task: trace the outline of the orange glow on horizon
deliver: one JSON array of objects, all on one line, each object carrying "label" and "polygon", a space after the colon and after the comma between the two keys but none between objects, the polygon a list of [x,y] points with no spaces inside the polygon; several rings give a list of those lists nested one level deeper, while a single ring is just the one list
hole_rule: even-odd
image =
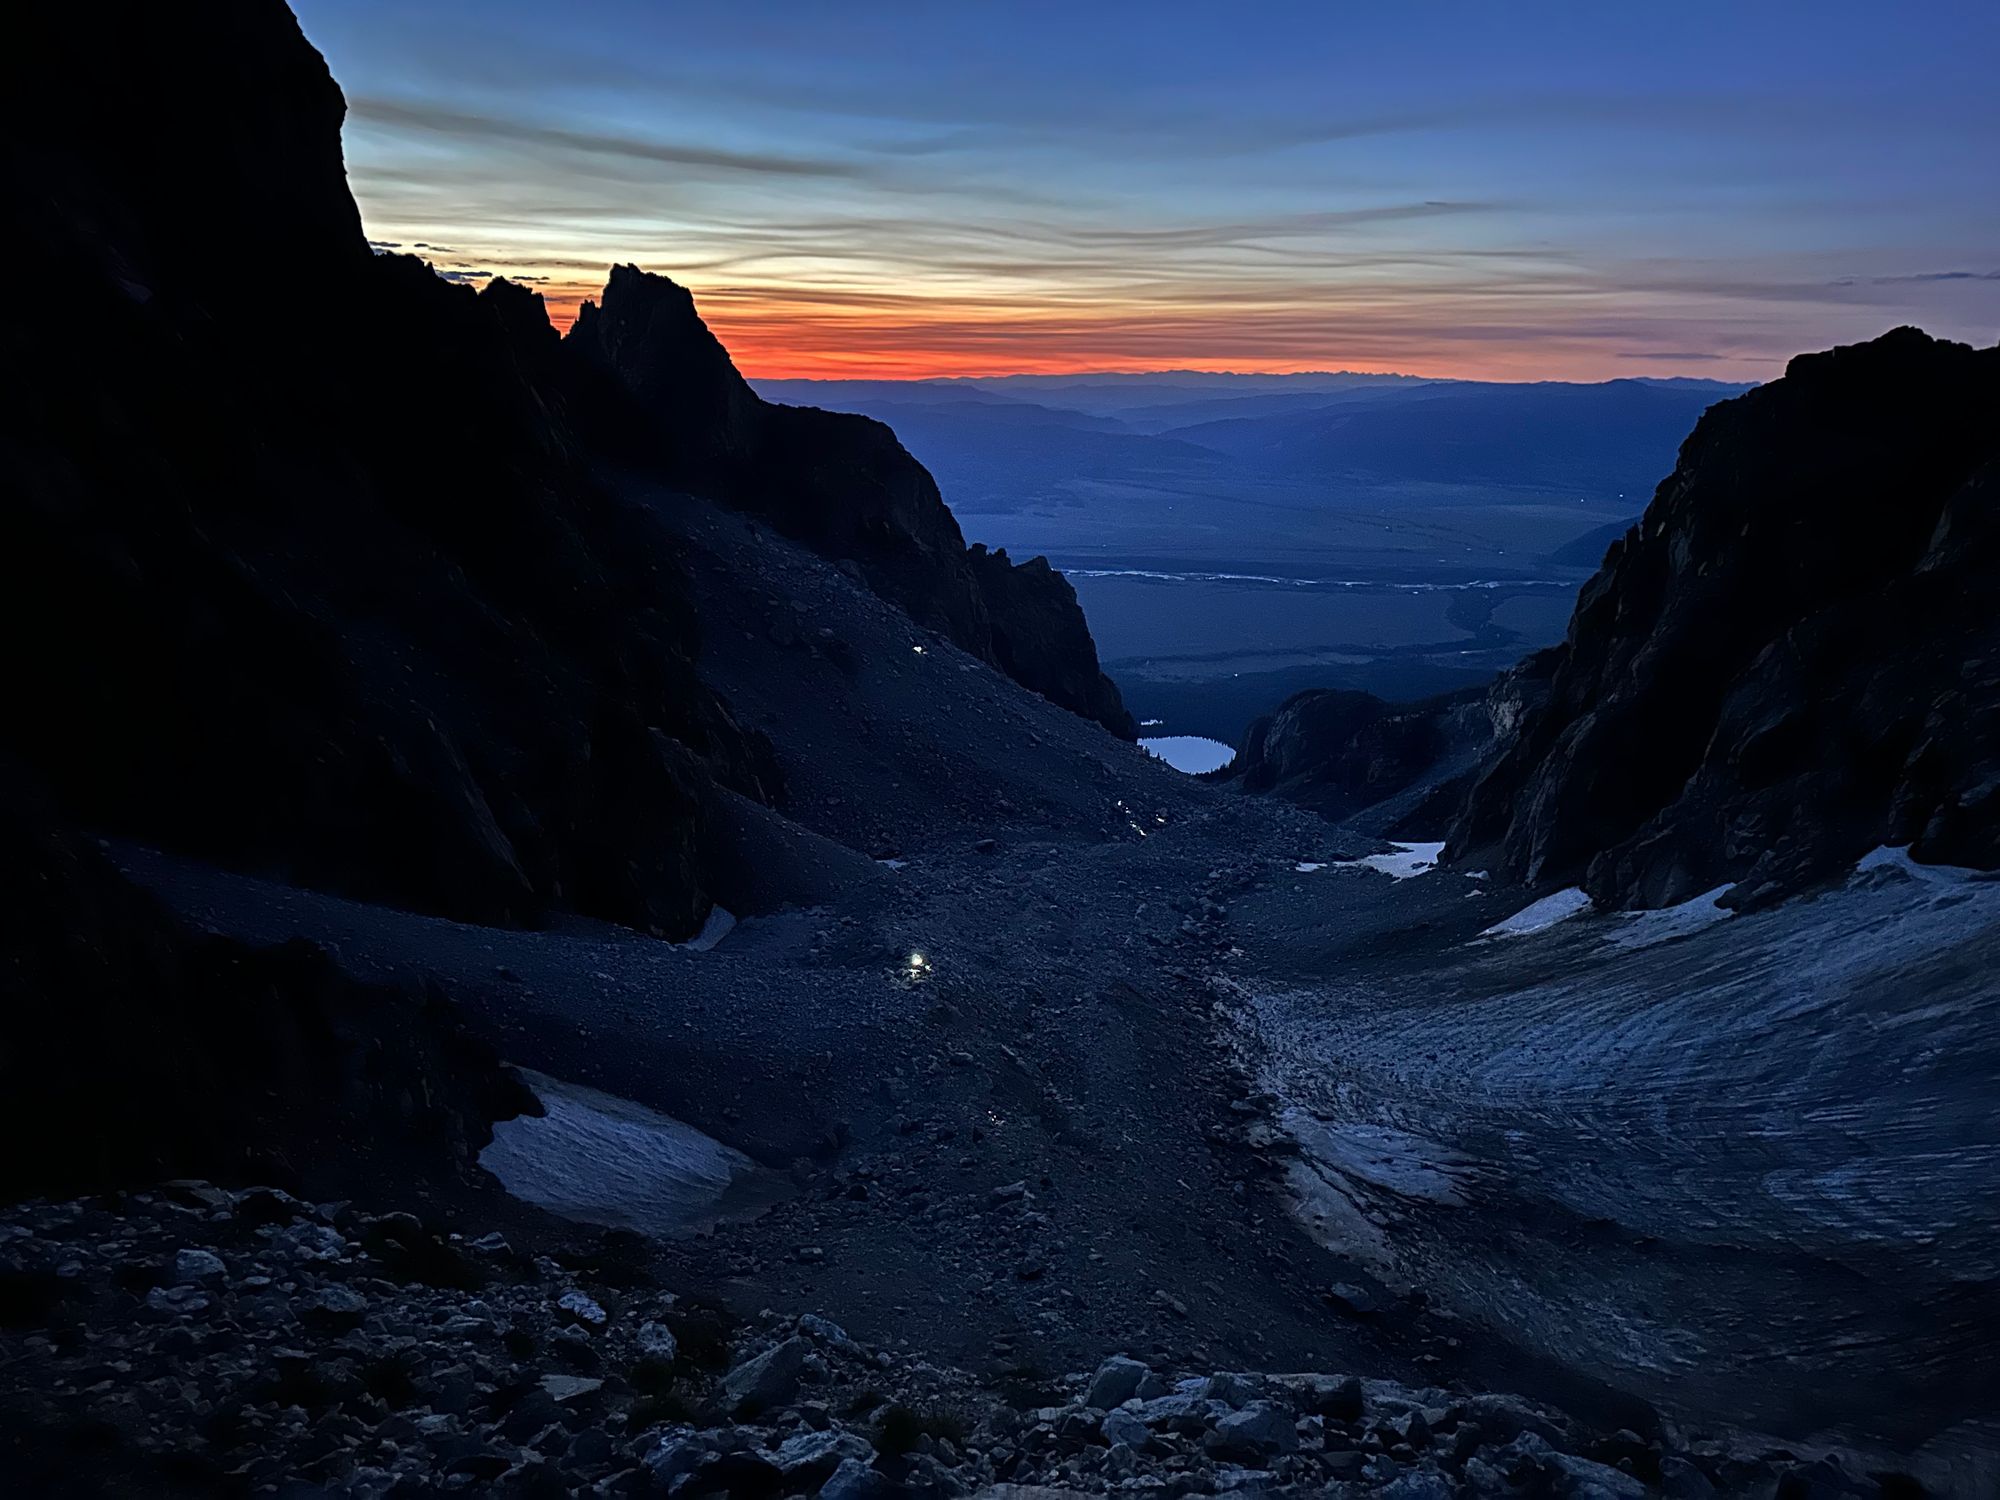
[{"label": "orange glow on horizon", "polygon": [[[809,289],[695,287],[697,309],[744,375],[759,379],[910,379],[1185,371],[1251,374],[1339,371],[1507,381],[1588,380],[1675,373],[1731,378],[1767,378],[1776,362],[1750,355],[1715,367],[1649,367],[1592,341],[1551,336],[1528,342],[1467,337],[1465,327],[1439,319],[1461,337],[1432,339],[1357,307],[1352,336],[1331,339],[1322,331],[1330,316],[1302,320],[1295,310],[1270,305],[1221,309],[997,305],[993,302],[817,294]],[[552,324],[567,332],[581,304],[600,295],[596,284],[551,283],[540,286]]]}]

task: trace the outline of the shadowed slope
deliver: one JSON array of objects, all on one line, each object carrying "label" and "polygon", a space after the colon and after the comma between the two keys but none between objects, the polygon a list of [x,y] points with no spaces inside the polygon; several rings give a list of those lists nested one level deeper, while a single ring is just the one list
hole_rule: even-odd
[{"label": "shadowed slope", "polygon": [[1673,904],[1734,878],[1744,901],[1799,887],[1879,844],[1912,844],[1918,858],[1990,867],[2000,861],[2000,621],[1992,607],[2000,494],[2000,349],[1975,350],[1902,328],[1869,343],[1796,358],[1783,379],[1713,408],[1694,431],[1635,532],[1617,543],[1580,597],[1548,696],[1487,765],[1452,830],[1453,852],[1533,883],[1582,882],[1600,901],[1643,906]]},{"label": "shadowed slope", "polygon": [[1137,732],[1113,685],[1099,670],[1095,648],[1073,594],[1040,559],[1015,567],[981,549],[969,554],[961,530],[930,475],[880,422],[860,416],[764,402],[745,382],[697,313],[689,292],[667,278],[622,265],[613,270],[600,304],[585,303],[565,343],[586,361],[615,375],[636,405],[653,444],[646,457],[674,483],[758,516],[826,557],[856,563],[873,588],[912,616],[1031,689],[1129,739]]}]

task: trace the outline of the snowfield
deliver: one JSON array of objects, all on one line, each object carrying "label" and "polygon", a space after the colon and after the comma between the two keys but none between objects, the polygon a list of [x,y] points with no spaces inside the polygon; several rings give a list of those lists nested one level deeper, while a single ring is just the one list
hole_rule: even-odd
[{"label": "snowfield", "polygon": [[[1985,1332],[2000,1315],[2000,1221],[1992,1209],[2000,1159],[2000,987],[2000,881],[1878,850],[1842,888],[1745,915],[1719,906],[1725,887],[1673,908],[1558,927],[1587,904],[1580,891],[1556,893],[1486,931],[1544,934],[1532,944],[1480,942],[1414,961],[1398,951],[1254,998],[1247,1017],[1268,1058],[1259,1082],[1280,1099],[1278,1121],[1301,1147],[1289,1170],[1301,1222],[1390,1288],[1411,1288],[1668,1411],[1724,1411],[1767,1431],[1842,1434],[1873,1418],[1886,1385],[1911,1392],[1910,1407],[1961,1412],[1929,1435],[1923,1471],[1943,1481],[1996,1450],[2000,1429],[1977,1393],[1997,1368]],[[1432,894],[1384,895],[1405,932],[1414,912],[1444,913]]]},{"label": "snowfield", "polygon": [[543,1118],[523,1116],[495,1124],[493,1140],[479,1160],[512,1195],[567,1218],[674,1238],[717,1223],[748,1196],[741,1190],[761,1175],[751,1159],[686,1124],[637,1103],[523,1069],[523,1075],[547,1112]]},{"label": "snowfield", "polygon": [[1542,898],[1510,917],[1483,930],[1480,936],[1486,938],[1523,936],[1543,931],[1589,909],[1591,902],[1589,896],[1579,888],[1570,887]]}]

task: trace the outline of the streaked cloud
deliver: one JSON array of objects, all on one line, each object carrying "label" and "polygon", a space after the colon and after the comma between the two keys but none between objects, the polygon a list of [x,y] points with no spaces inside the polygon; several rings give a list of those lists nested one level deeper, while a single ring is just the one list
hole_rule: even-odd
[{"label": "streaked cloud", "polygon": [[1951,270],[1856,278],[1846,278],[1833,282],[1834,286],[1922,284],[1927,283],[2000,281],[2000,270],[1985,271]]},{"label": "streaked cloud", "polygon": [[608,156],[675,167],[731,173],[837,177],[859,175],[854,165],[800,157],[734,151],[619,134],[585,130],[442,107],[418,101],[392,99],[365,95],[350,96],[349,107],[352,118],[390,129],[446,136],[468,141],[591,156]]},{"label": "streaked cloud", "polygon": [[446,275],[534,280],[561,321],[623,260],[676,276],[752,374],[955,373],[1174,365],[1262,369],[1350,367],[1493,376],[1608,376],[1634,367],[1757,377],[1795,352],[1910,322],[1984,342],[2000,331],[2000,192],[2000,98],[1982,61],[2000,51],[2000,11],[1937,0],[1886,10],[1854,0],[1785,0],[1687,15],[1634,7],[1466,8],[1445,28],[1414,14],[1273,1],[1254,17],[1188,0],[1020,0],[989,10],[899,4],[662,7],[650,0],[581,0],[556,14],[522,0],[298,0],[302,18],[350,91],[349,169],[371,233],[424,254]]}]

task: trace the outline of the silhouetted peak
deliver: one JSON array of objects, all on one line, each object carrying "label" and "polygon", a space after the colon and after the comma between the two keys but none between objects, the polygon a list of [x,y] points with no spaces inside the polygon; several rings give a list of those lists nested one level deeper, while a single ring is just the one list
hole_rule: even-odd
[{"label": "silhouetted peak", "polygon": [[700,317],[690,293],[669,278],[625,264],[613,268],[599,304],[585,303],[567,341],[582,357],[616,377],[639,414],[658,465],[672,483],[764,518],[776,529],[829,558],[858,565],[874,592],[1034,690],[1129,739],[1136,731],[1114,687],[1100,671],[1094,644],[1071,586],[1040,557],[1025,566],[967,545],[933,478],[885,424],[864,416],[765,402],[753,391]]},{"label": "silhouetted peak", "polygon": [[560,339],[549,320],[545,300],[540,292],[503,278],[494,278],[478,293],[480,301],[500,323],[508,339],[532,347],[553,347]]},{"label": "silhouetted peak", "polygon": [[1969,359],[1979,353],[1969,345],[1936,338],[1916,326],[1902,325],[1864,342],[1796,355],[1787,363],[1786,379],[1806,381],[1830,378],[1849,380],[1878,380],[1896,368],[1934,365],[1938,359]]},{"label": "silhouetted peak", "polygon": [[636,303],[671,308],[699,323],[692,292],[665,274],[646,271],[631,263],[622,263],[611,267],[603,295],[606,306]]}]

